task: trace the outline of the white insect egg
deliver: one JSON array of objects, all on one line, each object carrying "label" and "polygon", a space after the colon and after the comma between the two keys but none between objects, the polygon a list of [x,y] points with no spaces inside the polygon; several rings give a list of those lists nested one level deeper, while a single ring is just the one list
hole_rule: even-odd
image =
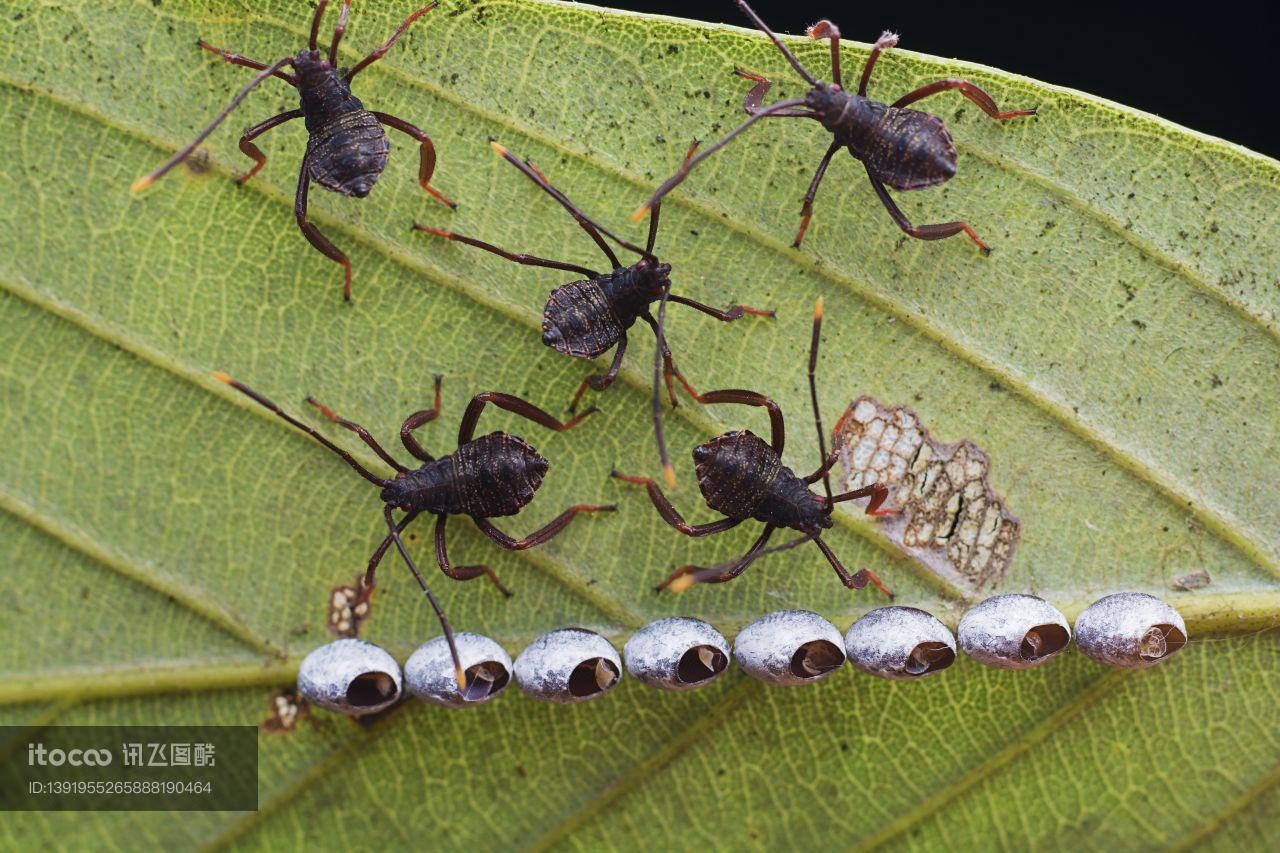
[{"label": "white insect egg", "polygon": [[845,657],[839,630],[827,620],[817,614],[802,610],[784,610],[768,614],[744,627],[735,640],[733,650],[734,658],[746,673],[765,682],[789,686],[811,683],[830,675],[844,665]]},{"label": "white insect egg", "polygon": [[1086,656],[1103,665],[1120,668],[1138,668],[1153,665],[1181,649],[1188,642],[1185,623],[1176,609],[1161,599],[1144,593],[1128,592],[1106,596],[1085,609],[1075,621],[1076,644]]},{"label": "white insect egg", "polygon": [[714,627],[700,620],[682,617],[670,617],[653,622],[634,634],[624,646],[623,653],[628,673],[650,687],[671,690],[688,690],[711,683],[727,671],[730,651],[728,641]]},{"label": "white insect egg", "polygon": [[511,658],[499,644],[486,636],[464,632],[453,635],[466,682],[465,688],[459,689],[453,660],[445,637],[439,636],[420,646],[406,662],[404,670],[405,683],[411,693],[424,701],[452,708],[472,707],[489,701],[498,695],[510,682],[513,666]]},{"label": "white insect egg", "polygon": [[1071,636],[1069,624],[1061,612],[1040,597],[1023,594],[1005,594],[989,598],[969,610],[960,621],[957,634],[960,646],[966,654],[982,664],[1005,669],[1025,669],[1040,665],[1058,654],[1068,646]]},{"label": "white insect egg", "polygon": [[956,656],[956,642],[946,626],[929,613],[912,607],[892,606],[871,611],[856,621],[844,637],[845,648],[851,663],[863,672],[891,680],[910,680],[934,673],[952,665]]},{"label": "white insect egg", "polygon": [[306,699],[316,705],[351,716],[359,716],[383,710],[391,706],[400,697],[402,688],[401,670],[394,658],[379,646],[357,639],[339,639],[318,648],[309,654],[300,665],[297,680],[298,691]]},{"label": "white insect egg", "polygon": [[606,694],[621,678],[622,664],[618,652],[608,640],[595,632],[578,628],[566,628],[547,633],[537,638],[519,654],[514,665],[515,676],[522,690],[532,698],[564,704],[585,701]]}]

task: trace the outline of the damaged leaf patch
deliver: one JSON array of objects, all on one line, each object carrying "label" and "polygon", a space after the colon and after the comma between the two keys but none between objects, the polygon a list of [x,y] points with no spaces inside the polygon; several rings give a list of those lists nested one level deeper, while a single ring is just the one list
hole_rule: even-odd
[{"label": "damaged leaf patch", "polygon": [[853,490],[879,481],[890,489],[889,505],[901,508],[901,514],[882,517],[884,532],[908,554],[945,579],[975,588],[996,584],[1008,570],[1020,537],[1020,523],[988,484],[989,456],[968,439],[951,444],[939,444],[928,432],[911,409],[901,406],[886,407],[867,395],[855,400],[837,424],[833,436],[843,472],[842,490]]}]

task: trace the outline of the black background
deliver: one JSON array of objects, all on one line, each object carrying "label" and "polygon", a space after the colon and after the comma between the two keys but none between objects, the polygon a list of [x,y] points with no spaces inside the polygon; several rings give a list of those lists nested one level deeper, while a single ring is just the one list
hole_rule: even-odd
[{"label": "black background", "polygon": [[[754,0],[753,7],[774,31],[798,34],[821,17],[832,18],[848,38],[867,44],[886,29],[901,33],[900,47],[937,56],[960,58],[1108,98],[1280,159],[1280,6],[1223,2],[1184,6],[1177,3],[1049,3],[1033,0],[1006,9],[991,3],[821,0]],[[733,0],[594,0],[596,4],[750,27]]]}]

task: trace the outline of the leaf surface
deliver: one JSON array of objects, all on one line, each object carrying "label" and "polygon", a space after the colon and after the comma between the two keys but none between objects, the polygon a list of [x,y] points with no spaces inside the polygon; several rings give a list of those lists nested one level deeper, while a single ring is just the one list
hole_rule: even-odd
[{"label": "leaf surface", "polygon": [[[858,395],[911,406],[941,442],[970,437],[992,457],[991,482],[1023,522],[1023,541],[999,591],[1035,591],[1073,615],[1104,593],[1133,588],[1166,596],[1185,612],[1196,643],[1148,673],[1107,673],[1073,652],[1034,673],[990,672],[966,661],[922,684],[887,684],[846,673],[806,690],[767,689],[737,673],[694,695],[661,695],[627,680],[611,697],[576,708],[542,707],[515,694],[463,715],[408,704],[367,729],[321,713],[291,736],[264,738],[257,814],[15,814],[0,823],[0,844],[98,847],[109,837],[147,844],[344,847],[400,841],[434,848],[796,846],[974,847],[1157,846],[1263,847],[1280,777],[1280,619],[1280,168],[1274,161],[1098,99],[984,68],[893,50],[879,62],[871,95],[890,99],[936,77],[966,75],[1008,107],[1039,104],[1038,118],[996,124],[955,94],[925,101],[958,139],[960,174],[943,188],[897,196],[913,222],[967,219],[996,250],[985,258],[961,238],[931,244],[905,238],[884,214],[857,163],[840,155],[829,172],[803,252],[790,250],[801,197],[828,139],[811,122],[767,121],[701,167],[666,203],[658,246],[680,291],[702,302],[776,307],[779,318],[722,324],[672,305],[669,339],[698,388],[752,387],[772,395],[790,417],[787,462],[806,472],[818,464],[804,374],[812,302],[827,298],[819,388],[828,424]],[[598,266],[594,247],[563,211],[489,151],[489,136],[532,161],[595,217],[639,241],[627,217],[697,138],[709,139],[740,121],[740,65],[772,76],[779,98],[803,92],[773,47],[743,30],[521,0],[443,3],[355,83],[366,105],[426,128],[441,156],[434,183],[461,203],[452,213],[417,188],[415,146],[395,133],[388,170],[365,201],[312,190],[311,217],[354,260],[354,305],[342,304],[340,268],[308,247],[290,213],[304,130],[289,124],[261,139],[268,166],[242,188],[235,132],[296,104],[283,84],[268,83],[208,142],[208,169],[179,169],[138,198],[127,187],[192,137],[251,75],[196,48],[197,37],[268,62],[303,45],[309,21],[298,3],[16,2],[0,28],[0,430],[0,532],[9,564],[0,712],[4,723],[257,722],[305,653],[322,642],[326,590],[356,575],[380,535],[376,496],[337,459],[209,378],[223,369],[302,415],[307,393],[390,440],[406,414],[428,404],[432,374],[445,374],[445,416],[422,432],[427,447],[445,453],[469,395],[500,388],[558,412],[592,366],[539,345],[540,307],[564,274],[522,267],[409,230],[415,220],[523,251]],[[608,479],[611,467],[657,475],[647,411],[652,349],[639,328],[619,381],[580,430],[551,435],[503,413],[486,413],[481,427],[521,433],[553,462],[537,501],[503,528],[523,536],[572,503],[619,501],[616,515],[577,520],[562,537],[521,555],[499,551],[462,518],[449,525],[454,561],[488,562],[516,594],[505,601],[486,585],[433,581],[455,625],[493,635],[514,652],[543,630],[582,624],[621,640],[654,617],[685,612],[732,631],[769,610],[803,606],[846,626],[882,599],[842,588],[813,547],[770,558],[731,584],[656,597],[650,588],[677,565],[727,560],[750,545],[754,529],[690,541],[661,524],[642,493]],[[826,538],[849,567],[871,566],[908,603],[954,622],[980,591],[939,579],[895,550],[866,518],[847,511]],[[719,430],[768,426],[757,411],[684,405],[666,420],[681,479],[672,499],[693,522],[713,519],[698,495],[687,451]],[[404,568],[388,560],[365,636],[403,656],[438,630]],[[356,4],[342,55],[349,64],[380,43],[409,9],[398,4]],[[825,71],[826,44],[793,41],[803,62]],[[410,549],[430,565],[430,524],[418,523]],[[1171,581],[1201,568],[1212,584],[1175,593]],[[855,69],[867,47],[848,43],[844,64]]]}]

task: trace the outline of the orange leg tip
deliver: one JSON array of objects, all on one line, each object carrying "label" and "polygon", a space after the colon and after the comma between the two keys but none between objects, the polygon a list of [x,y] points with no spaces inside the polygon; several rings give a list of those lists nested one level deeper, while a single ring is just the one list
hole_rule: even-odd
[{"label": "orange leg tip", "polygon": [[509,156],[509,151],[495,140],[491,139],[489,145],[500,156],[504,157],[504,158]]},{"label": "orange leg tip", "polygon": [[440,229],[415,223],[413,227],[415,230],[436,235],[448,239],[452,239],[454,236],[452,232],[442,229]]},{"label": "orange leg tip", "polygon": [[136,180],[130,185],[130,192],[135,194],[144,190],[154,182],[155,178],[151,175],[147,175]]},{"label": "orange leg tip", "polygon": [[821,320],[823,317],[825,306],[824,297],[819,296],[815,304],[814,313],[814,320]]},{"label": "orange leg tip", "polygon": [[465,674],[461,668],[455,668],[455,677],[460,692],[465,692],[467,686]]},{"label": "orange leg tip", "polygon": [[671,581],[665,588],[672,593],[680,593],[685,591],[697,583],[696,579],[691,575],[683,575]]},{"label": "orange leg tip", "polygon": [[651,210],[651,205],[645,204],[639,207],[631,216],[630,218],[633,223],[636,223],[643,219]]},{"label": "orange leg tip", "polygon": [[676,474],[672,465],[668,463],[663,468],[664,477],[669,487],[674,489],[676,486]]},{"label": "orange leg tip", "polygon": [[212,375],[217,381],[230,386],[234,385],[234,380],[228,374],[221,372],[213,372]]}]

